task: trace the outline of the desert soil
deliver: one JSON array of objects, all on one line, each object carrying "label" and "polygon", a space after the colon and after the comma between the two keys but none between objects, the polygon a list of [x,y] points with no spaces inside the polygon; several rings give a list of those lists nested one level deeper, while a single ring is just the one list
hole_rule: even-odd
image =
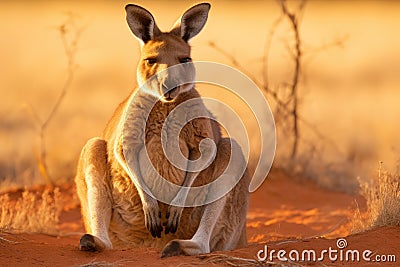
[{"label": "desert soil", "polygon": [[[376,255],[395,255],[397,262],[400,262],[400,227],[383,227],[357,234],[351,234],[352,225],[351,218],[355,211],[356,205],[365,210],[365,200],[361,197],[323,189],[309,180],[293,179],[278,171],[274,171],[257,191],[252,193],[250,206],[248,214],[247,231],[249,243],[247,247],[227,252],[216,252],[203,256],[180,256],[161,259],[159,249],[147,248],[120,250],[114,250],[91,253],[79,251],[77,246],[83,227],[77,202],[73,187],[67,186],[62,188],[64,203],[68,203],[64,208],[59,226],[60,236],[52,236],[41,234],[19,234],[1,233],[0,238],[0,266],[73,266],[77,265],[98,266],[212,266],[222,266],[235,265],[254,262],[258,252],[267,246],[268,252],[282,250],[286,251],[286,257],[293,250],[299,251],[300,255],[305,250],[315,250],[318,258],[323,250],[337,250],[338,260],[334,261],[329,259],[329,255],[325,252],[323,261],[311,261],[283,262],[290,266],[332,266],[341,265],[376,266],[380,264],[374,260]],[[357,250],[360,254],[360,261],[345,261],[346,256],[340,261],[340,251],[345,255],[350,250]],[[344,238],[348,245],[340,250],[336,244],[339,238]],[[370,262],[362,260],[362,254],[366,249],[371,251]],[[380,266],[396,266],[396,263],[384,262]],[[275,252],[273,262],[280,263]],[[249,259],[244,262],[236,258]],[[264,252],[259,255],[264,257]]]}]

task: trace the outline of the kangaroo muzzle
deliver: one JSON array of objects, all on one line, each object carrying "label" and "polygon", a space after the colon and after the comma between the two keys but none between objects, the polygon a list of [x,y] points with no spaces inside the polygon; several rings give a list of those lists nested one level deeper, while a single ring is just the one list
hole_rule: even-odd
[{"label": "kangaroo muzzle", "polygon": [[172,101],[181,93],[185,92],[189,90],[193,87],[194,73],[194,67],[191,63],[189,64],[180,64],[169,67],[158,74],[158,78],[160,85],[160,96],[163,101]]}]

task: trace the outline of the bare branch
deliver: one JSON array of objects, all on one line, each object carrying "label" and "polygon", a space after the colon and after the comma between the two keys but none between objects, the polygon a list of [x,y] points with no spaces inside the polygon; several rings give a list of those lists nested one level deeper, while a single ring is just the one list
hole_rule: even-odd
[{"label": "bare branch", "polygon": [[[39,129],[39,152],[37,156],[38,169],[43,178],[48,185],[54,185],[48,170],[47,161],[47,153],[45,141],[45,134],[49,124],[50,124],[58,110],[66,95],[68,90],[70,87],[74,78],[75,72],[77,66],[75,62],[76,54],[78,50],[78,42],[83,31],[83,27],[79,28],[74,23],[72,15],[70,13],[67,21],[62,24],[58,28],[67,60],[67,76],[61,88],[60,93],[55,102],[52,108],[45,119],[40,118],[32,105],[29,105],[31,113]],[[71,35],[71,40],[68,40],[68,35]]]},{"label": "bare branch", "polygon": [[282,12],[289,21],[294,35],[295,42],[294,55],[293,59],[295,64],[291,87],[292,115],[293,113],[293,132],[294,136],[292,149],[291,156],[293,158],[296,156],[298,148],[298,142],[300,134],[298,123],[298,88],[301,71],[302,53],[302,41],[300,37],[299,22],[298,14],[304,9],[305,5],[305,1],[302,1],[298,8],[298,13],[291,13],[288,9],[285,0],[280,0],[279,3],[280,3]]},{"label": "bare branch", "polygon": [[73,36],[71,41],[69,43],[66,37],[69,31],[66,24],[64,24],[59,27],[60,34],[68,61],[68,68],[67,77],[61,89],[60,94],[48,116],[42,125],[43,130],[45,130],[60,106],[60,105],[64,98],[68,89],[70,86],[74,77],[76,66],[75,62],[75,58],[78,47],[78,41],[84,28],[74,28],[74,32],[72,32]]},{"label": "bare branch", "polygon": [[[290,157],[294,158],[298,152],[298,148],[300,141],[310,147],[313,152],[317,153],[314,142],[308,142],[307,138],[300,135],[299,124],[309,129],[314,136],[319,140],[335,149],[341,155],[345,155],[334,141],[320,132],[316,127],[300,114],[299,109],[300,100],[299,89],[300,79],[302,79],[302,72],[304,68],[304,56],[309,55],[304,52],[303,44],[300,33],[300,24],[301,18],[304,12],[306,1],[301,1],[294,10],[293,12],[289,11],[287,4],[285,0],[278,0],[282,13],[273,23],[270,30],[267,35],[266,42],[262,59],[262,72],[263,76],[261,82],[257,77],[253,75],[230,53],[226,51],[213,42],[209,42],[210,46],[229,60],[232,65],[240,70],[256,83],[256,85],[266,93],[267,97],[275,103],[274,112],[275,123],[282,129],[290,134],[293,141]],[[293,40],[294,46],[287,45],[288,52],[294,63],[292,78],[290,82],[283,83],[273,88],[269,83],[268,71],[269,57],[272,42],[278,27],[285,18],[289,22],[290,28],[293,33]],[[342,45],[344,40],[338,39],[333,42],[325,44],[315,50],[317,52],[328,48],[335,45]]]}]

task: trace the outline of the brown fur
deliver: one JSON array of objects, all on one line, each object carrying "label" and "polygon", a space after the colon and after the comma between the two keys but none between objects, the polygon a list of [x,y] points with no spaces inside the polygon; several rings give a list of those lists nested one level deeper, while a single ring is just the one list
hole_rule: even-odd
[{"label": "brown fur", "polygon": [[[247,210],[249,180],[247,170],[235,187],[223,198],[207,205],[193,208],[184,208],[180,217],[178,211],[178,226],[175,233],[161,234],[160,238],[152,237],[146,223],[145,212],[160,210],[160,226],[169,223],[166,214],[174,211],[173,207],[160,202],[148,202],[133,182],[134,177],[130,177],[116,157],[124,159],[121,126],[126,123],[124,113],[130,105],[137,110],[132,116],[141,119],[140,110],[146,107],[148,96],[137,89],[123,102],[119,105],[105,129],[102,138],[94,138],[88,141],[82,151],[75,179],[86,230],[89,235],[84,236],[81,245],[81,250],[100,250],[113,247],[136,247],[147,246],[165,248],[161,256],[168,256],[180,254],[197,254],[217,250],[227,250],[246,245],[245,217]],[[150,112],[144,132],[138,132],[134,125],[129,125],[131,132],[135,131],[139,136],[144,135],[145,144],[152,164],[161,175],[171,182],[180,185],[185,183],[186,173],[170,164],[163,153],[161,141],[161,130],[166,118],[173,108],[189,99],[198,98],[200,94],[193,88],[183,87],[170,94],[174,101],[158,101]],[[202,118],[191,121],[185,125],[180,134],[179,139],[181,152],[190,160],[200,157],[199,144],[203,138],[211,138],[217,145],[217,156],[211,165],[200,173],[194,181],[193,186],[205,185],[211,182],[223,173],[231,156],[231,146],[230,139],[222,138],[219,125],[213,120]],[[163,68],[177,64],[181,58],[190,56],[190,46],[178,36],[176,28],[167,34],[159,32],[142,46],[142,58],[138,67],[138,80],[147,80]],[[150,169],[142,164],[139,172],[141,176],[151,177]],[[202,238],[210,231],[209,245],[198,243],[198,237]],[[157,57],[157,64],[149,65],[145,60],[150,57]],[[212,225],[212,229],[201,232],[202,225]],[[162,181],[148,186],[163,188]],[[200,101],[195,108],[206,110]],[[135,6],[139,15],[144,11]],[[217,220],[215,224],[208,222],[212,218]],[[214,206],[219,208],[213,216]],[[133,159],[139,161],[139,157]]]}]

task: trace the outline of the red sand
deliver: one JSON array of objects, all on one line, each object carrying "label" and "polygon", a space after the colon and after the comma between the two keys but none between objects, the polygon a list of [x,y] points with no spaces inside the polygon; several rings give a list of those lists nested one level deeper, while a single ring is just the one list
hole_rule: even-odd
[{"label": "red sand", "polygon": [[[77,246],[83,227],[78,207],[73,199],[73,190],[62,190],[65,200],[74,204],[66,205],[59,227],[62,233],[62,237],[56,237],[39,234],[12,234],[2,233],[0,241],[0,266],[67,266],[93,263],[91,266],[100,266],[105,263],[116,266],[183,266],[200,265],[207,266],[213,263],[224,266],[224,262],[217,261],[221,254],[250,259],[257,259],[257,253],[267,245],[268,253],[275,249],[273,262],[279,262],[276,257],[279,250],[285,251],[287,257],[291,250],[297,250],[301,255],[304,250],[314,250],[318,259],[322,251],[332,249],[339,252],[333,252],[332,257],[340,254],[336,242],[338,238],[345,237],[348,246],[342,249],[343,260],[330,261],[328,251],[324,255],[324,260],[320,262],[298,261],[298,265],[340,265],[377,266],[378,262],[372,262],[379,255],[395,255],[397,262],[400,262],[400,227],[385,227],[350,236],[351,225],[349,221],[355,210],[355,200],[361,207],[365,207],[365,202],[362,198],[322,189],[308,180],[295,180],[275,171],[252,196],[248,216],[248,247],[228,252],[217,252],[205,257],[183,256],[160,259],[160,250],[147,248],[124,250],[115,250],[92,253],[82,252],[78,250]],[[346,252],[350,250],[358,250],[361,258],[359,262],[345,261]],[[371,262],[367,262],[362,259],[362,253],[366,250],[371,250]],[[396,266],[396,263],[384,262],[381,266]]]}]

